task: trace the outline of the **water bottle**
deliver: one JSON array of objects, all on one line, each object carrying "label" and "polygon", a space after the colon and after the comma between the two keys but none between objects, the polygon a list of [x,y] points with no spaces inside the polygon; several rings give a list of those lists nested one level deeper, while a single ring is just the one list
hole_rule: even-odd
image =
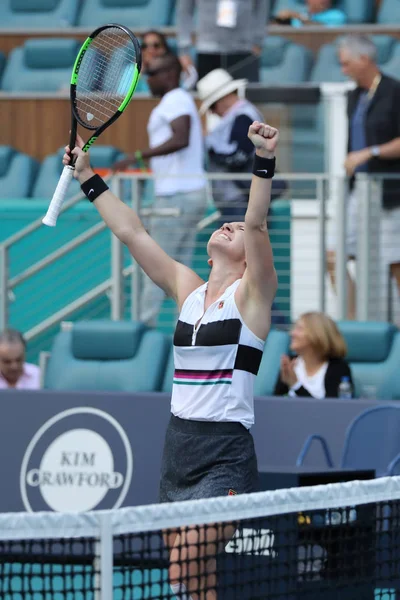
[{"label": "water bottle", "polygon": [[338,392],[338,397],[341,399],[351,399],[352,397],[352,387],[350,382],[350,378],[347,376],[343,376],[339,385]]}]

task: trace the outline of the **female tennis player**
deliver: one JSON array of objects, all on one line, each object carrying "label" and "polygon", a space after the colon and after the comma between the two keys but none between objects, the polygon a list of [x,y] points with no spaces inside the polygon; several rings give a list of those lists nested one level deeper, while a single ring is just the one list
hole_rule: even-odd
[{"label": "female tennis player", "polygon": [[[147,233],[137,214],[110,192],[104,181],[90,169],[89,156],[82,151],[83,141],[78,137],[78,146],[71,152],[76,156],[75,173],[85,194],[94,204],[107,225],[124,244],[149,277],[177,302],[180,313],[174,337],[175,372],[171,406],[171,418],[166,435],[160,486],[160,501],[168,502],[253,492],[258,490],[258,472],[253,440],[249,430],[254,422],[253,383],[261,361],[264,344],[270,328],[271,307],[277,288],[277,280],[266,222],[275,165],[275,152],[279,135],[277,129],[255,121],[249,128],[248,136],[256,148],[249,202],[244,222],[226,223],[212,235],[208,243],[209,263],[212,269],[207,283],[189,268],[170,258]],[[216,554],[222,541],[219,526],[202,531],[197,528],[188,528],[169,535],[167,542],[170,549],[170,582],[173,591],[179,599],[216,599]],[[226,541],[233,533],[233,528],[225,526],[223,535]],[[71,155],[67,146],[63,162],[69,164]],[[203,590],[199,592],[199,579]]]}]

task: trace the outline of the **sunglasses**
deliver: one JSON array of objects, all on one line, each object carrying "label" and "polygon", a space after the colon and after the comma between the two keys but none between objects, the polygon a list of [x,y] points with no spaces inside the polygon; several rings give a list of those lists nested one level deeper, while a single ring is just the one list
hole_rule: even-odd
[{"label": "sunglasses", "polygon": [[145,43],[145,42],[141,44],[142,50],[145,50],[149,48],[157,49],[161,49],[163,47],[161,43],[160,42],[150,43]]}]

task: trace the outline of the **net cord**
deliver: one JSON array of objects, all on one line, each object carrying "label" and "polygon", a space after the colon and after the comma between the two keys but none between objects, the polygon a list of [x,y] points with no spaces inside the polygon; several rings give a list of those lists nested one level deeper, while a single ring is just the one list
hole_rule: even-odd
[{"label": "net cord", "polygon": [[357,481],[263,492],[199,500],[123,508],[105,511],[95,511],[84,513],[61,513],[49,512],[27,513],[0,513],[0,540],[13,540],[90,537],[100,538],[102,529],[110,527],[113,535],[147,532],[190,525],[227,522],[323,509],[329,509],[382,502],[400,500],[400,476],[380,478],[366,481]]}]

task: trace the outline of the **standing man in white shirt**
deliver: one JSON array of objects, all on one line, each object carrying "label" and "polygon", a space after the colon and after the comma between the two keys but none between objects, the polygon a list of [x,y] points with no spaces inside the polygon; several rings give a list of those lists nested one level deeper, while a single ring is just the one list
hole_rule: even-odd
[{"label": "standing man in white shirt", "polygon": [[[190,267],[196,236],[196,223],[204,216],[207,202],[204,172],[204,154],[201,122],[194,100],[188,92],[179,87],[182,68],[177,57],[171,53],[153,60],[147,72],[149,86],[153,95],[161,98],[160,103],[152,110],[147,127],[150,147],[144,150],[138,150],[132,155],[114,165],[114,169],[124,169],[138,160],[150,159],[150,166],[155,179],[155,200],[153,205],[155,209],[175,207],[180,210],[179,218],[151,217],[149,227],[151,235],[168,254],[186,265]],[[150,325],[155,325],[158,314],[165,296],[163,291],[152,283],[147,276],[142,295],[140,319]]]}]

